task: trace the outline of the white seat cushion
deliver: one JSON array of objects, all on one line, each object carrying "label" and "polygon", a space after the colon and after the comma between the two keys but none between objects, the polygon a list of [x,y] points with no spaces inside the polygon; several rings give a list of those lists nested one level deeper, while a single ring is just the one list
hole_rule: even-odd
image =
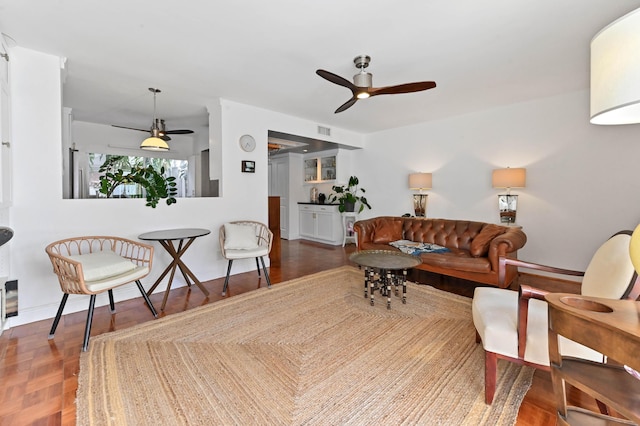
[{"label": "white seat cushion", "polygon": [[[472,305],[473,322],[482,340],[483,347],[487,351],[514,358],[518,358],[518,338],[517,331],[518,293],[514,291],[495,288],[479,287],[475,289]],[[529,304],[527,331],[527,338],[524,359],[529,362],[549,366],[548,339],[548,326],[547,303],[536,299],[530,299]],[[600,353],[560,336],[560,352],[565,356],[571,356],[601,362],[603,361],[603,357]]]},{"label": "white seat cushion", "polygon": [[67,256],[71,259],[81,263],[84,276],[84,280],[88,282],[101,280],[126,273],[135,269],[137,265],[132,262],[128,259],[124,258],[109,250],[105,250],[86,254]]},{"label": "white seat cushion", "polygon": [[226,223],[224,226],[225,231],[224,248],[226,250],[250,250],[258,247],[258,238],[256,234],[256,230],[254,224],[246,224],[246,225]]},{"label": "white seat cushion", "polygon": [[98,293],[138,280],[149,274],[149,267],[145,266],[139,266],[134,269],[122,274],[99,280],[88,282],[84,282],[88,290],[93,293]]},{"label": "white seat cushion", "polygon": [[225,257],[232,260],[235,259],[239,259],[255,257],[259,257],[263,256],[268,255],[268,247],[263,246],[259,246],[252,249],[225,250]]}]

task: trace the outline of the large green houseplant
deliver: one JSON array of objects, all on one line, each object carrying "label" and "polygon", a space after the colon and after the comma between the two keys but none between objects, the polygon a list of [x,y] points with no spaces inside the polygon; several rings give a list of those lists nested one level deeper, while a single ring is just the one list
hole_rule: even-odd
[{"label": "large green houseplant", "polygon": [[175,177],[164,175],[165,171],[164,165],[158,170],[151,165],[144,166],[140,163],[123,165],[126,161],[127,157],[121,156],[111,156],[100,166],[99,173],[105,173],[99,177],[100,185],[99,192],[106,195],[107,198],[111,197],[117,187],[124,184],[138,184],[144,189],[147,203],[145,204],[155,209],[160,199],[166,199],[167,206],[176,203],[176,198],[177,193]]},{"label": "large green houseplant", "polygon": [[366,191],[365,189],[359,187],[359,179],[355,176],[351,176],[347,185],[336,185],[332,186],[333,193],[328,198],[329,203],[333,203],[338,202],[339,206],[338,208],[340,212],[354,212],[355,210],[356,203],[359,203],[358,213],[362,212],[366,206],[367,208],[372,209],[364,195]]}]

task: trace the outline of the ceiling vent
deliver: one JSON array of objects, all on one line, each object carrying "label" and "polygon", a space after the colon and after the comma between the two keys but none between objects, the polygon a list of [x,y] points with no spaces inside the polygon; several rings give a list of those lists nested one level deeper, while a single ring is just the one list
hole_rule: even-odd
[{"label": "ceiling vent", "polygon": [[327,127],[319,126],[318,127],[318,134],[326,136],[331,136],[331,129]]}]

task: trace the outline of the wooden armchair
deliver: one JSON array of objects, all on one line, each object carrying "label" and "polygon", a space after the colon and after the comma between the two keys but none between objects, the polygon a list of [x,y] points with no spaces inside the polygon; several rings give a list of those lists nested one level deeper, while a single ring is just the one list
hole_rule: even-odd
[{"label": "wooden armchair", "polygon": [[86,323],[82,350],[87,351],[96,295],[108,291],[111,312],[115,311],[112,289],[128,283],[135,282],[153,315],[157,317],[156,311],[139,281],[150,273],[153,257],[153,247],[143,243],[122,238],[109,236],[85,236],[66,239],[54,242],[48,245],[45,250],[48,255],[53,267],[53,271],[57,276],[62,292],[64,293],[49,335],[49,339],[53,338],[69,294],[81,294],[90,295],[90,300]]},{"label": "wooden armchair", "polygon": [[[521,286],[518,292],[506,289],[479,287],[475,289],[472,305],[473,322],[476,328],[476,341],[482,342],[485,353],[485,402],[491,404],[495,393],[497,376],[497,360],[501,359],[549,371],[547,303],[542,300],[546,292],[527,286]],[[614,299],[636,299],[640,291],[637,276],[629,254],[631,231],[623,231],[614,235],[597,250],[584,272],[552,267],[509,258],[500,258],[501,266],[511,265],[560,275],[583,276],[582,282],[576,282],[580,293],[584,295]],[[564,355],[602,362],[604,357],[599,353],[562,337],[560,344],[560,350]]]},{"label": "wooden armchair", "polygon": [[222,297],[226,295],[232,265],[234,260],[238,259],[255,258],[258,275],[260,276],[260,260],[269,289],[271,287],[270,278],[264,262],[264,256],[268,256],[272,248],[273,234],[265,224],[254,221],[234,221],[225,224],[220,227],[219,234],[219,241],[223,258],[228,259],[228,267],[222,293]]}]

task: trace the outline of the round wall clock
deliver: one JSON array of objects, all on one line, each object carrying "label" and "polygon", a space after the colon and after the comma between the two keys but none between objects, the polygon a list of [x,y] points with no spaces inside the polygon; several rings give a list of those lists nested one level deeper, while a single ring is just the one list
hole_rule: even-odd
[{"label": "round wall clock", "polygon": [[250,135],[246,134],[242,136],[241,135],[239,142],[241,149],[242,149],[247,152],[250,152],[254,150],[256,146],[256,144],[255,139]]}]

